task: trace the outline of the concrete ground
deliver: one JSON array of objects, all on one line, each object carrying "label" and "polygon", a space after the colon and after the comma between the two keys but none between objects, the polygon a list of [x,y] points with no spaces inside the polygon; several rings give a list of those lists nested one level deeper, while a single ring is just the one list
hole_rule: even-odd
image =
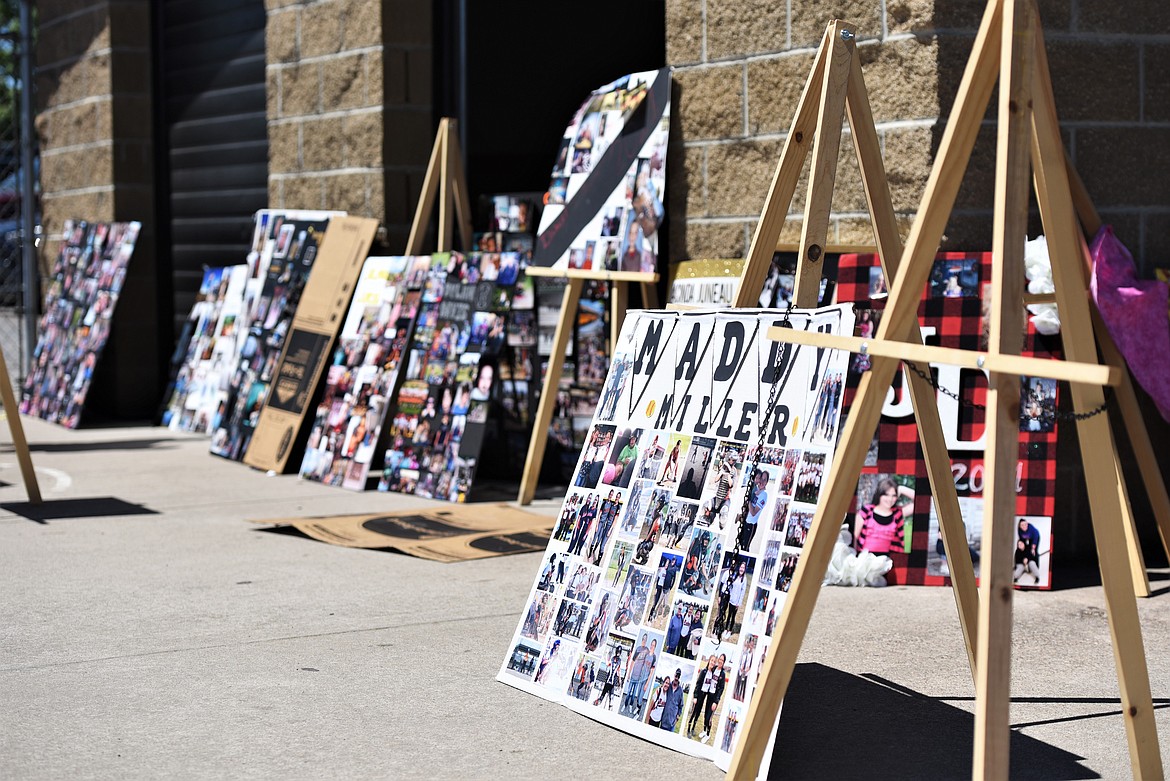
[{"label": "concrete ground", "polygon": [[[24,418],[45,506],[29,509],[12,448],[0,448],[0,563],[0,779],[653,778],[717,779],[724,775],[712,765],[636,739],[494,681],[541,559],[538,553],[443,565],[394,553],[341,548],[256,526],[251,519],[384,511],[427,502],[396,495],[348,492],[284,476],[270,476],[207,454],[207,440],[146,426],[70,431]],[[970,777],[974,690],[949,589],[913,587],[859,589],[823,588],[782,714],[773,778],[933,779]],[[1012,694],[1013,778],[1129,778],[1131,772],[1102,591],[1091,572],[1064,579],[1085,584],[1016,595]],[[1163,759],[1170,757],[1170,571],[1150,572],[1154,596],[1139,602]],[[554,514],[560,503],[548,498],[533,507]]]}]

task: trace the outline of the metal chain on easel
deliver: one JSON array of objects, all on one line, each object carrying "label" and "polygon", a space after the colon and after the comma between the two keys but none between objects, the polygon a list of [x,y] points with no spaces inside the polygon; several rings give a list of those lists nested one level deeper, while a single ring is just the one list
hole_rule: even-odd
[{"label": "metal chain on easel", "polygon": [[[957,401],[961,406],[971,409],[986,410],[986,406],[978,404],[963,398],[957,393],[941,386],[931,373],[922,369],[912,361],[903,360],[904,364],[913,372],[926,381],[936,390]],[[1081,413],[1067,411],[1054,410],[1053,415],[1057,420],[1074,421],[1082,421],[1093,417],[1107,410],[1109,403],[1109,397],[1106,397],[1102,404],[1094,409]],[[1026,378],[1021,377],[1021,382]]]}]

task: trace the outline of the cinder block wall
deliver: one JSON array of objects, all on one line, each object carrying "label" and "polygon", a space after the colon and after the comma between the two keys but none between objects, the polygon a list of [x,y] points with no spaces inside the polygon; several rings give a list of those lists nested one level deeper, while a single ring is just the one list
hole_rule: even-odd
[{"label": "cinder block wall", "polygon": [[[38,4],[37,61],[35,92],[36,128],[40,140],[43,221],[50,240],[59,235],[64,219],[80,217],[96,220],[149,219],[153,215],[149,6],[145,0],[127,0],[123,2],[43,2]],[[43,257],[51,261],[57,252],[51,241]]]},{"label": "cinder block wall", "polygon": [[[745,255],[820,37],[829,21],[836,17],[853,23],[896,209],[908,225],[917,209],[985,5],[977,0],[854,0],[850,2],[727,0],[667,0],[667,59],[676,69],[681,147],[672,148],[670,195],[672,217],[671,260]],[[1056,102],[1070,154],[1104,220],[1113,223],[1147,277],[1155,265],[1170,265],[1164,248],[1170,241],[1170,156],[1136,152],[1170,148],[1170,102],[1158,99],[1170,89],[1170,5],[1139,2],[1083,3],[1042,0],[1039,4],[1053,76]],[[986,249],[990,245],[994,166],[994,102],[948,225],[945,249]],[[850,137],[845,132],[828,241],[872,243]],[[802,181],[781,241],[797,241],[804,193]],[[1041,230],[1034,219],[1030,236]]]},{"label": "cinder block wall", "polygon": [[40,256],[42,268],[49,272],[58,254],[63,223],[71,218],[105,221],[141,220],[143,226],[118,307],[118,315],[88,402],[91,410],[124,418],[148,418],[156,412],[157,392],[171,346],[169,332],[160,340],[160,307],[156,279],[150,35],[149,0],[121,0],[87,3],[61,0],[38,3],[37,64],[35,88],[36,126],[41,145],[42,218],[47,239]]},{"label": "cinder block wall", "polygon": [[[859,52],[881,143],[895,208],[903,219],[903,236],[916,212],[986,4],[978,0],[855,0],[848,2],[729,0],[667,0],[667,59],[676,70],[679,139],[672,138],[668,181],[671,218],[670,259],[745,256],[821,34],[830,20],[840,18],[856,25]],[[1154,266],[1170,263],[1170,124],[1170,4],[1125,0],[1115,3],[1038,0],[1058,112],[1068,151],[1096,207],[1134,254],[1141,276],[1152,277]],[[993,97],[944,237],[943,249],[988,250],[992,239],[996,109]],[[1065,425],[1059,442],[1057,515],[1061,520],[1061,556],[1091,556],[1093,541],[1074,425]],[[849,132],[844,133],[828,241],[872,243]],[[1164,560],[1138,472],[1122,436],[1120,445],[1138,528],[1149,564]],[[798,242],[806,181],[801,182],[780,241]],[[1148,404],[1147,424],[1156,443],[1167,434],[1167,425]],[[1028,235],[1042,231],[1034,210]]]},{"label": "cinder block wall", "polygon": [[310,3],[287,0],[267,0],[267,84],[269,132],[269,195],[273,207],[335,209],[383,220],[390,249],[403,250],[436,130],[431,115],[431,3],[402,0],[380,3],[363,0],[325,0]]}]

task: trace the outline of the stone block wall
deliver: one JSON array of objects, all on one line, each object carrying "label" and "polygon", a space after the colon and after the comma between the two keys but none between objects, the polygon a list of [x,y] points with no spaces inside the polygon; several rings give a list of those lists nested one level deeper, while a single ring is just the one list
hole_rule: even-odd
[{"label": "stone block wall", "polygon": [[83,3],[59,0],[38,3],[37,63],[35,87],[36,127],[41,146],[42,218],[47,239],[39,257],[43,271],[49,272],[58,254],[64,220],[75,218],[104,221],[140,220],[144,224],[118,304],[118,312],[89,401],[89,409],[123,418],[151,418],[157,405],[156,391],[167,365],[166,358],[173,346],[168,337],[160,340],[160,308],[155,251],[155,203],[152,126],[150,0],[118,0]]},{"label": "stone block wall", "polygon": [[[676,68],[678,129],[683,139],[671,148],[671,261],[701,257],[737,257],[745,255],[821,34],[834,17],[853,23],[895,206],[907,229],[916,212],[985,4],[968,0],[795,0],[778,4],[747,0],[667,0],[667,61]],[[1114,225],[1148,277],[1155,265],[1170,265],[1165,247],[1170,241],[1170,163],[1134,150],[1164,148],[1170,139],[1170,112],[1159,99],[1170,87],[1170,43],[1167,39],[1170,6],[1132,0],[1111,4],[1043,0],[1039,3],[1058,111],[1071,157],[1103,218]],[[992,102],[943,242],[946,249],[986,249],[990,244],[994,178],[995,110]],[[828,242],[873,243],[851,142],[847,130],[843,138]],[[798,190],[781,241],[798,241],[804,182]],[[1030,236],[1042,231],[1034,217]]]},{"label": "stone block wall", "polygon": [[126,0],[122,2],[50,2],[38,4],[38,34],[35,94],[36,128],[40,141],[43,220],[49,241],[44,258],[53,259],[58,245],[53,242],[66,218],[83,217],[99,220],[150,219],[153,214],[153,164],[149,6],[145,0]]},{"label": "stone block wall", "polygon": [[388,246],[396,252],[404,247],[435,133],[431,112],[431,32],[429,3],[410,3],[405,0],[377,3],[362,0],[321,0],[314,2],[267,0],[267,86],[269,133],[269,202],[274,207],[347,210],[350,214],[377,218],[386,226]]}]

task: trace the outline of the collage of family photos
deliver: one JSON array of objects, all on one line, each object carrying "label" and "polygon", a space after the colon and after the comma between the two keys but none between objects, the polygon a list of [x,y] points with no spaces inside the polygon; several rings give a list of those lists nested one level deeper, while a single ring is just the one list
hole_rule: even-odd
[{"label": "collage of family photos", "polygon": [[[848,527],[855,550],[890,556],[894,563],[886,579],[891,583],[945,585],[951,572],[938,524],[912,406],[903,376],[897,376],[884,406],[882,417],[865,461]],[[1019,433],[1021,441],[1016,510],[1021,527],[1014,583],[1021,588],[1051,589],[1052,525],[1055,492],[1058,383],[1048,378],[1022,377],[1020,384]],[[966,549],[978,574],[980,568],[983,514],[986,376],[983,371],[936,364],[932,374],[939,387],[937,402],[966,534]],[[969,350],[987,349],[991,254],[947,252],[937,255],[918,309],[923,332],[931,344]],[[886,288],[877,258],[871,255],[844,254],[838,259],[837,300],[857,303],[856,335],[867,340],[876,334],[884,312]],[[1049,358],[1060,357],[1059,337],[1045,337],[1028,321],[1021,354]],[[872,366],[867,355],[854,354],[845,381],[846,414],[862,373]]]},{"label": "collage of family photos", "polygon": [[235,461],[243,459],[257,423],[277,366],[287,333],[317,254],[317,247],[328,225],[328,218],[293,219],[277,212],[268,219],[260,241],[259,262],[264,263],[262,284],[249,318],[237,359],[228,384],[227,393],[215,415],[220,423],[212,429],[210,450],[213,454]]},{"label": "collage of family photos", "polygon": [[[840,411],[841,395],[827,390],[846,367],[847,356],[825,353],[817,364],[810,350],[797,360],[778,402],[788,414],[785,436],[760,437],[757,418],[749,436],[735,439],[735,429],[669,418],[651,417],[644,410],[671,403],[675,363],[648,378],[636,368],[638,331],[657,313],[631,313],[626,322],[546,553],[498,679],[639,736],[686,753],[716,759],[731,752],[803,548],[833,446]],[[755,410],[769,344],[762,338],[752,344],[751,369],[724,388],[727,404]],[[701,342],[705,332],[713,342],[705,362],[699,365],[693,387],[713,388],[712,371],[722,335],[713,319],[696,326],[693,338]],[[851,312],[836,307],[820,310],[835,327],[852,329]],[[823,396],[828,424],[801,425]],[[752,320],[762,315],[739,310],[729,318]],[[664,356],[684,349],[682,341],[663,346]]]},{"label": "collage of family photos", "polygon": [[[539,227],[534,261],[536,265],[575,269],[650,272],[657,271],[660,231],[665,215],[665,165],[670,119],[670,69],[628,74],[594,91],[576,112],[561,141]],[[574,225],[572,239],[558,242],[555,237],[565,235],[562,224]],[[546,230],[551,240],[540,241]]]},{"label": "collage of family photos", "polygon": [[252,242],[242,264],[206,270],[179,344],[185,352],[180,364],[173,366],[167,401],[161,415],[160,423],[176,431],[210,434],[220,429],[238,389],[237,374],[241,369],[240,355],[246,344],[274,260],[301,254],[303,263],[312,264],[316,245],[307,247],[304,252],[293,244],[308,243],[307,227],[305,239],[295,235],[299,223],[314,225],[346,213],[338,211],[262,209],[253,214]]},{"label": "collage of family photos", "polygon": [[457,502],[467,500],[482,446],[502,352],[507,340],[506,316],[512,300],[499,289],[513,290],[520,274],[520,255],[514,252],[451,252],[433,254],[422,282],[419,309],[414,331],[405,355],[405,375],[390,413],[389,440],[377,489]]},{"label": "collage of family photos", "polygon": [[112,318],[141,227],[139,222],[102,223],[67,220],[64,224],[64,239],[45,292],[45,309],[38,326],[39,336],[21,392],[19,411],[70,428],[77,428],[81,420],[94,371],[109,338]]},{"label": "collage of family photos", "polygon": [[390,399],[396,389],[399,370],[419,310],[422,287],[430,267],[431,256],[373,257],[365,261],[330,364],[326,368],[324,393],[318,405],[299,473],[301,478],[358,491],[364,490],[376,453]]}]

